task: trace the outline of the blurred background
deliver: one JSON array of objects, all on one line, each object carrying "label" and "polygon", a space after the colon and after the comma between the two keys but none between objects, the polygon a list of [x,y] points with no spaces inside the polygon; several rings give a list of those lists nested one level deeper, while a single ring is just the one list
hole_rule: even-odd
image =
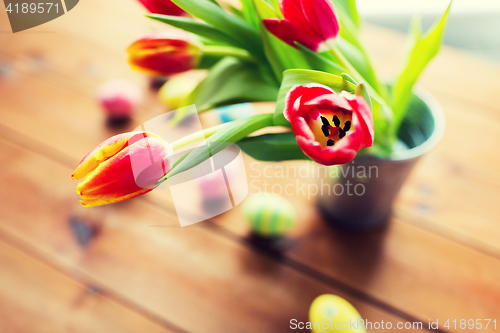
[{"label": "blurred background", "polygon": [[[444,40],[445,44],[466,50],[487,58],[500,61],[500,37],[497,32],[500,28],[500,2],[493,0],[480,0],[476,1],[464,0],[454,0],[453,5],[453,14],[450,18]],[[357,0],[358,8],[360,13],[368,22],[406,33],[413,16],[421,16],[424,29],[430,28],[436,17],[447,7],[449,2],[445,0],[400,1],[394,0],[383,0],[377,1]]]}]

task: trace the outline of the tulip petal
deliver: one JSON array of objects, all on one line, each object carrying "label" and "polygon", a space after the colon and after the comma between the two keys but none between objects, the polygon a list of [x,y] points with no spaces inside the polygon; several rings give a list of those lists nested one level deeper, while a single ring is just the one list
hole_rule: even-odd
[{"label": "tulip petal", "polygon": [[319,37],[324,41],[337,37],[340,28],[337,15],[332,3],[328,0],[301,0],[302,8],[305,16],[310,25],[313,27]]},{"label": "tulip petal", "polygon": [[[147,137],[140,139],[124,148],[107,160],[99,164],[97,168],[86,177],[77,187],[77,192],[81,197],[83,206],[93,206],[119,202],[127,200],[151,191],[154,187],[156,181],[165,175],[169,171],[170,167],[168,158],[171,154],[171,148],[161,139],[154,137]],[[138,167],[133,168],[136,163],[140,163]],[[146,168],[144,164],[150,165]],[[150,160],[153,156],[154,160]]]},{"label": "tulip petal", "polygon": [[315,140],[315,137],[313,132],[309,126],[306,120],[302,117],[298,116],[293,119],[292,124],[292,129],[296,136],[301,136],[308,140]]},{"label": "tulip petal", "polygon": [[306,102],[304,102],[304,106],[311,106],[326,105],[330,106],[334,108],[339,108],[347,110],[352,111],[351,104],[347,101],[345,97],[337,94],[333,94],[329,93],[331,94],[326,94],[314,97],[315,98],[310,99]]},{"label": "tulip petal", "polygon": [[295,117],[296,113],[298,110],[298,106],[294,106],[298,100],[300,104],[300,98],[303,94],[305,89],[304,90],[304,86],[300,85],[296,85],[291,88],[287,94],[285,98],[285,108],[283,112],[283,114],[286,120],[290,122]]},{"label": "tulip petal", "polygon": [[[374,132],[373,120],[370,108],[362,97],[345,92],[339,95],[328,87],[314,83],[295,86],[288,92],[285,105],[284,115],[290,122],[298,144],[302,151],[310,158],[318,163],[325,165],[345,164],[353,160],[357,153],[364,147],[370,147],[373,143]],[[348,127],[340,128],[341,123]]]},{"label": "tulip petal", "polygon": [[104,141],[87,154],[81,161],[72,175],[72,179],[81,179],[98,167],[100,163],[105,161],[116,154],[126,146],[128,145],[129,140],[138,140],[138,138],[148,137],[147,136],[160,138],[156,135],[148,132],[128,132],[130,133],[125,133],[114,136]]},{"label": "tulip petal", "polygon": [[314,29],[309,23],[304,15],[302,7],[301,0],[280,0],[279,4],[282,12],[285,18],[293,22],[309,36],[314,36],[320,39],[320,35],[317,35]]},{"label": "tulip petal", "polygon": [[139,0],[151,13],[158,14],[176,16],[182,16],[187,14],[186,12],[176,5],[170,0]]},{"label": "tulip petal", "polygon": [[[337,95],[332,89],[324,85],[319,84],[315,83],[308,83],[304,85],[297,85],[291,88],[288,93],[285,99],[285,108],[283,113],[285,118],[289,121],[296,116],[300,115],[303,116],[308,113],[310,109],[313,105],[308,102],[318,96],[329,95]],[[349,105],[346,103],[347,107]]]},{"label": "tulip petal", "polygon": [[267,30],[280,39],[286,43],[296,48],[295,41],[303,45],[316,52],[319,48],[322,41],[315,36],[308,35],[302,30],[293,22],[286,19],[281,19],[272,18],[263,20],[263,22]]},{"label": "tulip petal", "polygon": [[367,133],[364,147],[371,147],[373,144],[375,132],[374,129],[373,116],[369,106],[364,99],[360,96],[354,95],[344,91],[341,94],[350,104],[353,110],[355,110],[354,115],[353,121],[358,121],[363,127],[363,132]]}]

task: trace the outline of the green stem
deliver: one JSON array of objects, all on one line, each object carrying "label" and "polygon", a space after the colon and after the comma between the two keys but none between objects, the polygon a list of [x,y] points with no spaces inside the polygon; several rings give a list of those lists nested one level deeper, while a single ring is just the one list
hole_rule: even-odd
[{"label": "green stem", "polygon": [[254,62],[255,60],[251,54],[247,51],[239,48],[227,46],[222,46],[208,45],[203,48],[204,55],[209,55],[219,57],[230,56],[244,60]]},{"label": "green stem", "polygon": [[[376,108],[372,106],[372,110],[379,112],[380,117],[388,124],[388,128],[387,133],[383,134],[379,133],[379,135],[392,135],[394,126],[394,115],[391,109],[386,101],[363,77],[354,67],[349,61],[342,53],[338,47],[338,46],[331,42],[325,44],[329,49],[332,56],[337,62],[338,60],[340,66],[348,70],[353,77],[356,82],[361,83],[365,86],[369,94],[374,100],[380,104],[380,107]],[[390,151],[392,148],[392,140],[390,140],[386,143],[382,144],[383,149]]]},{"label": "green stem", "polygon": [[330,52],[334,59],[338,61],[339,65],[344,68],[347,69],[357,82],[366,82],[363,77],[346,58],[339,49],[337,45],[334,44],[334,42],[330,41],[326,43],[326,44]]},{"label": "green stem", "polygon": [[229,124],[220,124],[189,135],[182,138],[172,143],[171,146],[174,151],[190,144],[207,138],[214,134],[219,130],[228,125]]}]

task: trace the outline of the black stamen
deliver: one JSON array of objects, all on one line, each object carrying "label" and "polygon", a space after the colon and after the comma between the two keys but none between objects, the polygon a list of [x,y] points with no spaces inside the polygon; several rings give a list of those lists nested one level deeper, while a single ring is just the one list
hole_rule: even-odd
[{"label": "black stamen", "polygon": [[330,124],[327,119],[328,118],[326,118],[322,116],[321,115],[321,120],[324,126],[330,126]]},{"label": "black stamen", "polygon": [[327,142],[327,146],[334,146],[334,143],[336,143],[332,140],[328,140]]},{"label": "black stamen", "polygon": [[329,126],[327,125],[323,125],[321,128],[323,133],[325,137],[328,137],[330,135],[329,130]]},{"label": "black stamen", "polygon": [[343,139],[341,138],[345,137],[346,133],[344,130],[339,128],[339,139]]},{"label": "black stamen", "polygon": [[339,127],[340,126],[340,122],[339,118],[335,115],[333,118],[333,121],[336,127]]},{"label": "black stamen", "polygon": [[351,123],[350,121],[346,121],[344,127],[344,131],[347,132],[349,131],[351,127]]}]

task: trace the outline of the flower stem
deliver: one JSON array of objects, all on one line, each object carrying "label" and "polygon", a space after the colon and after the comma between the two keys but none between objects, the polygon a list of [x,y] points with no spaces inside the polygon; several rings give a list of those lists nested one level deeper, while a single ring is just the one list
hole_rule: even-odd
[{"label": "flower stem", "polygon": [[388,105],[386,101],[363,77],[354,67],[349,61],[342,53],[336,45],[331,42],[327,42],[326,44],[329,49],[332,56],[338,61],[340,66],[345,68],[353,77],[355,81],[359,83],[363,83],[367,89],[369,94],[382,106],[384,112],[383,113],[385,120],[389,122],[393,122],[393,117],[392,112],[387,112]]},{"label": "flower stem", "polygon": [[220,57],[229,56],[235,57],[244,60],[254,62],[255,60],[249,52],[245,50],[239,48],[227,46],[218,46],[210,45],[203,47],[203,51],[205,55],[220,56]]},{"label": "flower stem", "polygon": [[172,143],[171,146],[174,151],[190,144],[207,138],[214,134],[219,130],[228,125],[229,124],[220,124],[189,135],[182,138]]},{"label": "flower stem", "polygon": [[351,75],[353,75],[354,79],[358,82],[366,81],[363,77],[346,58],[339,49],[337,45],[336,45],[331,41],[330,41],[326,43],[326,44],[331,54],[338,62],[341,67],[343,67],[349,71]]}]

